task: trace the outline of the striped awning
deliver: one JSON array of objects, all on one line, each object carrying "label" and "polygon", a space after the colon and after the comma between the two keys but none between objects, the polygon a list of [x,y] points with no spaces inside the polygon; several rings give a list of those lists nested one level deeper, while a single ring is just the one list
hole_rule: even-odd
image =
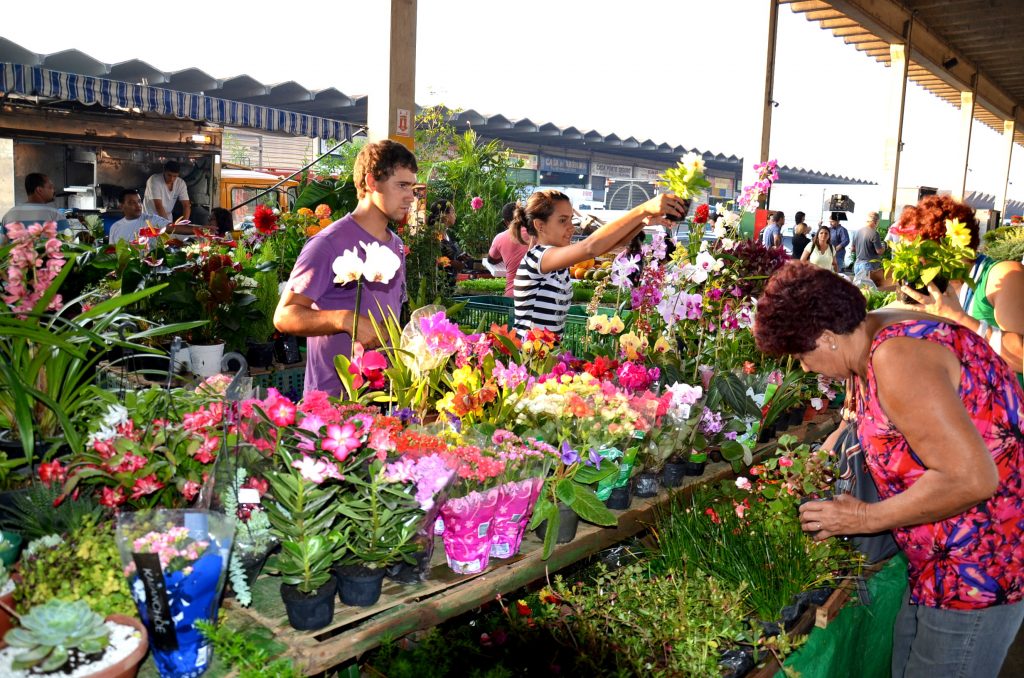
[{"label": "striped awning", "polygon": [[158,115],[235,127],[243,127],[307,137],[339,140],[351,137],[351,126],[341,121],[247,103],[162,88],[52,70],[36,66],[0,62],[0,93],[37,97],[63,101],[74,101],[89,105],[99,105],[105,108],[133,109]]}]

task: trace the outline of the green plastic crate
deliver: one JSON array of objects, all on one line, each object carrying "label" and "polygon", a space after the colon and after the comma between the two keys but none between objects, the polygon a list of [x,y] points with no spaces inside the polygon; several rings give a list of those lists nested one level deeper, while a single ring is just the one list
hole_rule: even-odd
[{"label": "green plastic crate", "polygon": [[253,386],[265,388],[273,387],[283,394],[290,397],[301,397],[304,389],[305,361],[294,366],[285,366],[275,365],[275,368],[268,372],[252,374]]},{"label": "green plastic crate", "polygon": [[489,329],[492,323],[511,328],[514,321],[514,303],[512,298],[502,296],[482,295],[458,297],[453,301],[467,303],[452,319],[460,325],[468,328],[485,330]]}]

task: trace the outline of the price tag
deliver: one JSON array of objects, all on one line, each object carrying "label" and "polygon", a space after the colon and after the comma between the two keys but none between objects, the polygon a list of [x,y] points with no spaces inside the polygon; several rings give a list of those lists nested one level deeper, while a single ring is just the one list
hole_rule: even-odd
[{"label": "price tag", "polygon": [[240,488],[238,492],[238,504],[260,504],[260,495],[258,490],[254,488]]}]

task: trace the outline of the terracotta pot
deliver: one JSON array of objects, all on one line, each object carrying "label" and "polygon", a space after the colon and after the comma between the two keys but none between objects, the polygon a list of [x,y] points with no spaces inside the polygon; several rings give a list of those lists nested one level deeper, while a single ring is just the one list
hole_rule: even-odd
[{"label": "terracotta pot", "polygon": [[89,675],[89,678],[134,678],[138,672],[139,666],[145,657],[148,650],[148,636],[146,628],[138,618],[119,614],[107,615],[106,620],[124,626],[130,626],[141,634],[141,640],[135,650],[116,664],[107,667],[95,673]]}]

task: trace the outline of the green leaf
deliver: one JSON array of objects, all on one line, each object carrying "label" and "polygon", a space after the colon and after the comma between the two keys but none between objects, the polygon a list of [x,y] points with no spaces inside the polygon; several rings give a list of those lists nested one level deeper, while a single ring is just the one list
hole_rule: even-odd
[{"label": "green leaf", "polygon": [[573,478],[578,483],[582,485],[590,485],[598,482],[618,472],[618,467],[613,461],[603,460],[600,470],[594,467],[588,466],[581,466],[577,471]]},{"label": "green leaf", "polygon": [[617,518],[597,497],[593,490],[588,487],[577,486],[575,500],[571,506],[580,518],[592,523],[603,526],[617,526]]},{"label": "green leaf", "polygon": [[[566,478],[559,480],[555,487],[555,495],[560,501],[569,506],[572,506],[576,500],[578,495],[577,486],[571,479]],[[582,486],[578,486],[582,489]]]}]

